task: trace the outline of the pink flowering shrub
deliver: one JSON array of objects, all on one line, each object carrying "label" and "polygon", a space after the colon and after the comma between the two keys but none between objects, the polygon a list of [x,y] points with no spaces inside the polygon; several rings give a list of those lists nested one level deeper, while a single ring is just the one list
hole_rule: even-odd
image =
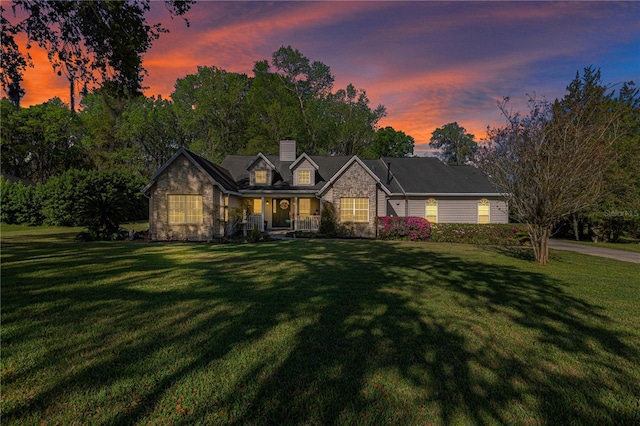
[{"label": "pink flowering shrub", "polygon": [[418,217],[392,217],[387,216],[383,217],[377,217],[378,233],[378,237],[385,240],[408,239],[412,241],[425,241],[430,237],[431,231],[431,225],[426,219]]}]

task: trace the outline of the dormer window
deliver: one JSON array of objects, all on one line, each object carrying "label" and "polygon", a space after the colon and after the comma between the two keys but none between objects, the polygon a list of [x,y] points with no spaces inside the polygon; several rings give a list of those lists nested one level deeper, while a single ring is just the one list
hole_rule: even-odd
[{"label": "dormer window", "polygon": [[299,170],[298,173],[298,183],[301,185],[307,185],[311,184],[311,171],[309,170]]},{"label": "dormer window", "polygon": [[265,170],[255,170],[254,173],[255,184],[266,184],[267,182],[267,171]]}]

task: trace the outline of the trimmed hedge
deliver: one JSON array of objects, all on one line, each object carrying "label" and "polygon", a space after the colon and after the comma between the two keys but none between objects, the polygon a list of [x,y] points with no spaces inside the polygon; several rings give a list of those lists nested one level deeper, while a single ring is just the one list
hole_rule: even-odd
[{"label": "trimmed hedge", "polygon": [[413,241],[425,241],[429,238],[431,231],[430,223],[426,219],[418,217],[404,217],[386,216],[384,217],[377,217],[376,220],[378,227],[378,238],[386,240],[407,239]]},{"label": "trimmed hedge", "polygon": [[524,225],[518,224],[467,224],[440,223],[436,224],[432,224],[431,236],[430,241],[436,242],[459,243],[490,245],[507,245],[516,246],[529,244],[529,238]]},{"label": "trimmed hedge", "polygon": [[487,245],[503,245],[512,246],[529,245],[529,237],[523,224],[487,224],[429,223],[426,219],[418,217],[377,217],[376,221],[378,228],[378,238],[385,240],[400,240],[425,241]]}]

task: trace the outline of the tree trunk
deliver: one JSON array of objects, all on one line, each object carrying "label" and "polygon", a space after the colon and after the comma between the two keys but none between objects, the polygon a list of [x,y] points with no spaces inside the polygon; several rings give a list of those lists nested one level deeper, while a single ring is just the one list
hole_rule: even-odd
[{"label": "tree trunk", "polygon": [[580,239],[580,230],[579,225],[578,218],[577,214],[573,214],[572,217],[572,222],[573,230],[576,241],[579,241]]},{"label": "tree trunk", "polygon": [[549,240],[551,233],[551,228],[549,227],[538,225],[529,225],[527,226],[533,249],[536,262],[542,265],[546,265],[549,260]]}]

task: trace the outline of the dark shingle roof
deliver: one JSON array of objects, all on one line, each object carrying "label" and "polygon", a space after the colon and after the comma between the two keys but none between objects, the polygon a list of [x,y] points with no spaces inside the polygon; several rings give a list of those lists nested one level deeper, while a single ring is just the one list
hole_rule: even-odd
[{"label": "dark shingle roof", "polygon": [[[425,195],[446,194],[498,194],[499,192],[490,182],[483,172],[473,166],[456,166],[448,165],[433,157],[390,158],[390,157],[374,160],[361,160],[388,190],[391,194],[421,194]],[[276,167],[273,184],[266,186],[250,186],[250,173],[248,169],[256,160],[258,156],[234,155],[227,156],[221,164],[217,165],[183,148],[184,152],[227,191],[252,190],[296,190],[317,191],[324,187],[353,157],[349,156],[308,156],[318,167],[315,185],[293,186],[293,177],[290,167],[293,161],[280,161],[279,156],[264,156]],[[154,176],[162,171],[166,164]]]},{"label": "dark shingle roof", "polygon": [[227,191],[238,191],[238,186],[231,175],[228,170],[223,167],[217,165],[203,158],[188,150],[184,149],[193,159],[195,161],[217,182],[224,187]]},{"label": "dark shingle roof", "polygon": [[[324,186],[347,162],[352,157],[346,156],[309,156],[319,167],[316,177],[316,184],[312,186],[307,185],[294,187],[292,172],[289,167],[294,162],[288,161],[280,161],[279,156],[265,156],[276,167],[277,175],[273,184],[268,188],[274,190],[318,190]],[[221,164],[222,168],[226,169],[238,185],[240,189],[263,189],[266,187],[251,187],[248,167],[255,161],[256,156],[230,155],[225,158]]]},{"label": "dark shingle roof", "polygon": [[[452,194],[499,193],[489,181],[486,175],[476,167],[463,165],[459,166],[448,165],[433,157],[391,158],[386,157],[381,160],[385,166],[390,163],[393,178],[392,184],[387,185],[392,192],[398,192],[391,185],[394,183],[399,185],[407,194]],[[386,184],[386,177],[380,179]]]}]

